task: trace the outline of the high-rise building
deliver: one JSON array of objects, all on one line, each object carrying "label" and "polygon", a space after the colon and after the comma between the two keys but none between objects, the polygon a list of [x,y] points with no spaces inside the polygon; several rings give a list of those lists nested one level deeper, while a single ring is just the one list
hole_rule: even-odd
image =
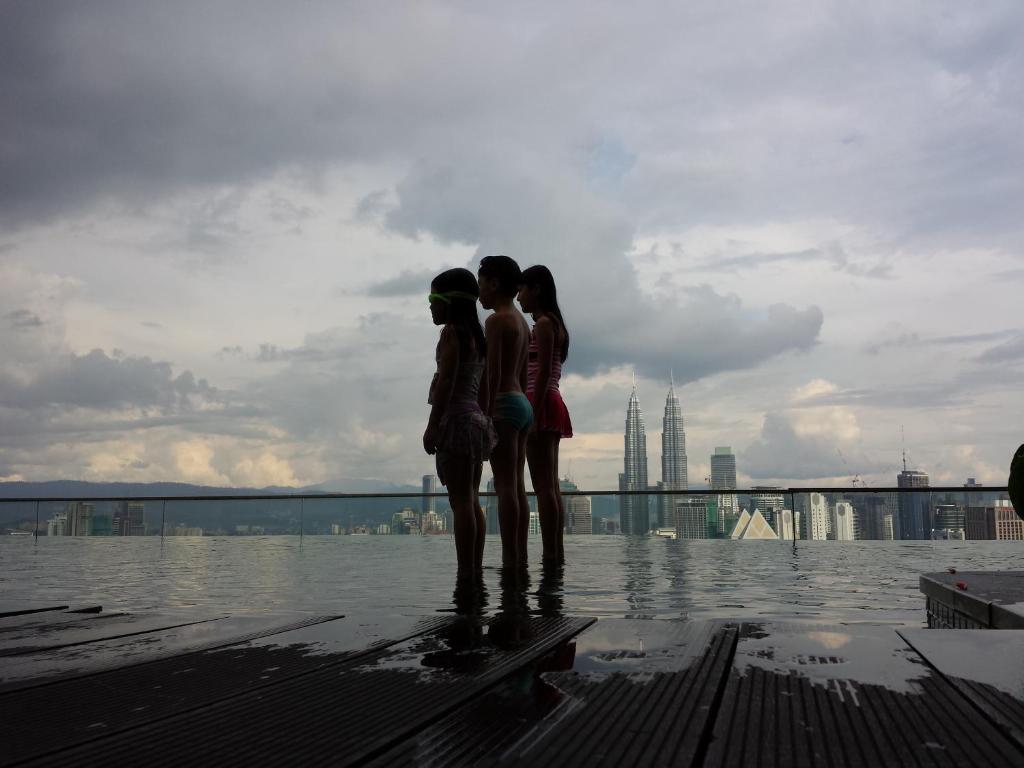
[{"label": "high-rise building", "polygon": [[115,536],[140,536],[145,534],[144,519],[144,503],[139,501],[120,501],[115,506],[111,533]]},{"label": "high-rise building", "polygon": [[779,511],[776,517],[776,524],[775,529],[780,539],[790,541],[794,540],[794,520],[793,511],[788,509],[784,509]]},{"label": "high-rise building", "polygon": [[[710,458],[711,470],[711,488],[718,491],[727,490],[735,490],[737,486],[736,469],[736,459],[730,446],[720,446],[715,448]],[[724,534],[731,530],[730,526],[734,524],[739,512],[738,497],[734,494],[717,494],[717,500],[719,527],[719,533]]]},{"label": "high-rise building", "polygon": [[690,496],[678,498],[675,503],[675,533],[677,539],[704,539],[708,537],[707,509],[705,499],[701,497]]},{"label": "high-rise building", "polygon": [[67,520],[68,518],[67,511],[59,511],[54,514],[47,524],[47,536],[67,536]]},{"label": "high-rise building", "polygon": [[811,493],[808,500],[809,508],[809,515],[808,538],[812,540],[825,540],[828,538],[829,520],[829,507],[828,502],[825,496],[819,493]]},{"label": "high-rise building", "polygon": [[648,490],[648,476],[645,428],[634,382],[627,409],[624,440],[624,471],[620,476],[620,491],[628,492],[620,496],[620,516],[622,532],[628,535],[648,535],[650,528],[649,501],[646,495],[634,496],[627,491]]},{"label": "high-rise building", "polygon": [[68,504],[66,509],[65,536],[90,536],[92,532],[92,520],[94,513],[94,505],[79,500]]},{"label": "high-rise building", "polygon": [[777,486],[753,486],[753,490],[758,491],[750,495],[751,508],[760,511],[768,523],[774,527],[776,514],[784,508],[784,496],[781,489]]},{"label": "high-rise building", "polygon": [[420,527],[422,516],[410,507],[406,507],[393,514],[391,525],[391,532],[393,535],[398,534],[419,534],[421,531]]},{"label": "high-rise building", "polygon": [[998,500],[993,502],[968,506],[965,512],[965,520],[966,538],[973,540],[1024,540],[1024,521],[1018,517],[1012,504],[1007,500]]},{"label": "high-rise building", "polygon": [[536,535],[540,535],[540,530],[539,513],[535,510],[531,510],[529,513],[529,535],[533,536]]},{"label": "high-rise building", "polygon": [[436,512],[436,498],[428,494],[434,494],[437,488],[436,477],[432,474],[422,475],[422,493],[420,509],[421,514],[425,515]]},{"label": "high-rise building", "polygon": [[[563,506],[565,517],[565,533],[573,535],[590,535],[594,533],[592,518],[592,497],[572,495],[563,497]],[[571,491],[578,491],[578,486],[573,482],[563,478],[560,482],[560,488],[562,492]]]},{"label": "high-rise building", "polygon": [[834,515],[834,522],[833,526],[834,538],[837,541],[853,541],[857,538],[856,534],[855,515],[853,505],[848,501],[837,501],[833,507]]},{"label": "high-rise building", "polygon": [[594,533],[593,527],[591,498],[587,496],[572,496],[564,499],[567,533],[574,535],[589,535]]},{"label": "high-rise building", "polygon": [[[898,516],[899,538],[906,540],[920,540],[928,538],[932,525],[929,493],[905,493],[898,493]],[[929,478],[926,472],[915,470],[907,470],[904,462],[904,469],[897,476],[897,484],[899,488],[926,488],[929,484]]]},{"label": "high-rise building", "polygon": [[964,540],[966,536],[965,510],[960,504],[939,504],[934,507],[932,515],[933,521],[933,526],[929,533],[931,540]]},{"label": "high-rise building", "polygon": [[[486,529],[488,534],[500,534],[497,497],[493,495],[484,496],[483,503],[486,520]],[[486,487],[487,494],[493,494],[495,489],[493,478],[488,480]]]},{"label": "high-rise building", "polygon": [[892,540],[894,531],[894,512],[897,508],[896,494],[887,494],[869,493],[858,497],[855,518],[858,522],[857,535],[859,539],[872,540]]},{"label": "high-rise building", "polygon": [[736,490],[736,459],[730,446],[720,447],[715,448],[711,458],[711,489],[716,490]]},{"label": "high-rise building", "polygon": [[[688,485],[687,462],[684,423],[679,400],[674,391],[674,376],[670,375],[670,388],[667,394],[663,419],[662,442],[662,479],[659,485],[659,490],[686,490]],[[669,495],[658,495],[659,527],[671,527],[675,525],[675,517],[676,501],[683,498]]]}]

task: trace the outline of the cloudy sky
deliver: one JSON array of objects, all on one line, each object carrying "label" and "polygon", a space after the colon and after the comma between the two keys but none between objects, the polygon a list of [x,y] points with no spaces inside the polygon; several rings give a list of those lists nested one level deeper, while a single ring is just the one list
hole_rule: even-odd
[{"label": "cloudy sky", "polygon": [[847,482],[853,474],[891,485],[900,460],[902,424],[910,463],[940,483],[1002,482],[1022,431],[1024,238],[1024,6],[1017,0],[873,2],[493,3],[34,2],[11,0],[0,12],[0,479],[173,480],[222,485],[310,484],[353,477],[413,483],[433,466],[419,446],[435,339],[425,300],[431,275],[496,252],[553,268],[574,342],[563,388],[578,434],[563,446],[563,465],[585,487],[613,488],[622,465],[622,427],[634,369],[646,419],[651,480],[659,478],[661,413],[672,369],[686,418],[691,482],[704,478],[714,445],[735,447],[741,483]]}]

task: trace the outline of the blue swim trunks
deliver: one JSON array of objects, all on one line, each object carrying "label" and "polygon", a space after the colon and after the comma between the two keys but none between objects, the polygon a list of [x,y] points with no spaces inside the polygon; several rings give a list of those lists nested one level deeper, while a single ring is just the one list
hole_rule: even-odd
[{"label": "blue swim trunks", "polygon": [[530,427],[533,421],[533,408],[527,397],[522,392],[503,392],[496,395],[493,421],[511,424],[516,430],[521,431]]}]

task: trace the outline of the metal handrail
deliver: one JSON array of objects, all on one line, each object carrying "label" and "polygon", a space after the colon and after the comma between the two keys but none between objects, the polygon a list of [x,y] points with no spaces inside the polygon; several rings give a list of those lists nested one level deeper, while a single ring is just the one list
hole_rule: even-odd
[{"label": "metal handrail", "polygon": [[[901,493],[1008,493],[1008,486],[931,486],[908,488],[904,487],[822,486],[781,488],[697,489],[679,490],[661,489],[639,490],[562,490],[561,496],[698,496],[721,495],[777,495],[786,496],[809,493],[848,493],[852,494]],[[332,492],[317,493],[237,494],[176,495],[164,496],[110,496],[20,497],[0,498],[0,503],[63,503],[79,501],[126,501],[147,502],[170,501],[197,501],[363,499],[396,499],[447,498],[447,492],[409,492],[350,493]],[[483,497],[497,496],[495,492],[481,491],[479,495]],[[536,492],[528,491],[526,495],[533,496]]]}]

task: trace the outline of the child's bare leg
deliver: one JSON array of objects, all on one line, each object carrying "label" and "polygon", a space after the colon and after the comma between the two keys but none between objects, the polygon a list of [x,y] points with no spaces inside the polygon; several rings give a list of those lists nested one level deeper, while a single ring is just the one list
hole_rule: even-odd
[{"label": "child's bare leg", "polygon": [[529,437],[527,445],[527,458],[537,500],[537,505],[543,545],[543,561],[558,561],[558,508],[556,494],[556,487],[552,484],[557,475],[557,468],[550,465],[551,456],[550,445],[552,433],[544,432],[535,432]]},{"label": "child's bare leg", "polygon": [[557,559],[560,564],[565,561],[564,548],[565,517],[563,500],[561,492],[558,469],[559,463],[559,448],[561,436],[555,432],[551,438],[549,449],[549,461],[553,483],[552,487],[557,509],[556,539],[557,545]]},{"label": "child's bare leg", "polygon": [[474,573],[474,564],[476,560],[477,522],[473,506],[474,496],[472,485],[474,471],[472,463],[451,461],[445,471],[449,500],[452,508],[455,541],[458,565],[458,578],[470,578]]},{"label": "child's bare leg", "polygon": [[528,566],[528,544],[530,511],[525,485],[526,448],[528,435],[528,430],[524,429],[518,433],[516,443],[517,447],[516,464],[516,482],[517,498],[520,515],[518,534],[518,559],[517,564],[524,568]]},{"label": "child's bare leg", "polygon": [[520,521],[520,510],[517,483],[518,449],[518,432],[513,424],[496,420],[495,425],[498,435],[498,443],[491,455],[491,465],[498,502],[499,526],[502,542],[502,566],[515,566],[519,558],[518,550]]},{"label": "child's bare leg", "polygon": [[474,551],[474,569],[477,574],[481,574],[483,569],[483,555],[486,538],[486,516],[481,506],[479,496],[479,489],[482,473],[482,463],[476,463],[474,470],[474,476],[472,488],[472,508],[476,521],[476,545]]}]

